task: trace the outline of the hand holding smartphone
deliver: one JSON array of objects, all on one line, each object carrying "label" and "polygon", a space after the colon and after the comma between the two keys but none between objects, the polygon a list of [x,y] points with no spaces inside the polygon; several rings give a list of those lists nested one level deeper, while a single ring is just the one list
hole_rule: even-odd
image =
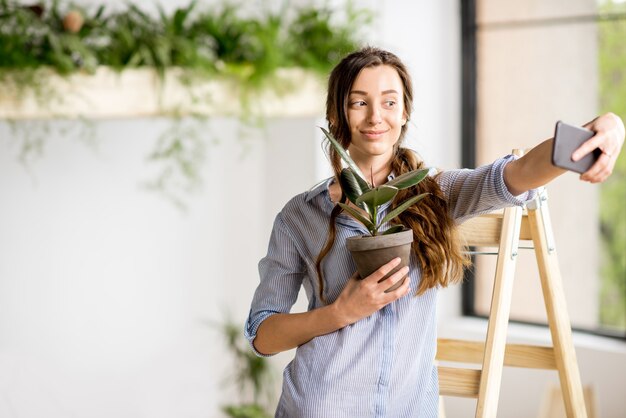
[{"label": "hand holding smartphone", "polygon": [[556,125],[553,144],[552,159],[552,164],[558,167],[579,173],[584,173],[592,166],[601,154],[603,152],[598,148],[577,161],[573,161],[571,157],[574,151],[578,148],[586,141],[596,134],[592,131],[584,128],[571,125],[558,121]]}]

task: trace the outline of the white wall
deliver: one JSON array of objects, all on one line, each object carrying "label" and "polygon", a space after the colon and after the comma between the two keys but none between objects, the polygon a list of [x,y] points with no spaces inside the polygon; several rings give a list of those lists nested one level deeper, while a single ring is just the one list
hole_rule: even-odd
[{"label": "white wall", "polygon": [[[152,169],[144,161],[167,122],[162,120],[104,121],[94,126],[100,139],[97,154],[82,145],[76,138],[48,137],[43,158],[33,163],[30,173],[18,165],[6,123],[0,127],[0,201],[0,375],[0,417],[111,417],[218,416],[218,405],[235,398],[233,388],[223,383],[231,361],[218,332],[205,322],[222,320],[226,310],[242,323],[257,280],[256,263],[265,250],[271,211],[282,200],[314,183],[314,171],[306,147],[314,148],[313,128],[309,121],[277,121],[269,124],[267,138],[257,135],[243,143],[237,139],[237,124],[231,120],[217,120],[212,125],[223,141],[210,147],[208,161],[202,172],[205,183],[202,192],[188,200],[188,213],[183,213],[156,194],[140,189],[140,182],[150,178]],[[300,157],[289,161],[286,154],[269,155],[279,142],[296,144]],[[287,181],[279,178],[280,167],[291,173]],[[241,195],[238,187],[246,183],[247,197]],[[278,202],[266,202],[266,193]]]},{"label": "white wall", "polygon": [[[168,121],[147,119],[96,122],[98,152],[93,152],[74,136],[54,132],[46,138],[44,156],[27,169],[17,164],[17,143],[6,123],[0,124],[0,417],[219,417],[219,406],[237,400],[237,391],[227,380],[231,355],[224,349],[218,333],[204,322],[221,320],[227,308],[235,320],[243,323],[257,281],[256,262],[264,254],[273,216],[290,196],[307,189],[323,176],[325,165],[319,151],[318,118],[270,121],[266,134],[253,134],[243,145],[237,138],[238,125],[234,120],[218,119],[210,125],[223,141],[209,146],[209,159],[203,169],[204,187],[189,200],[189,210],[183,214],[155,194],[147,193],[137,185],[155,170],[144,161]],[[457,1],[368,1],[378,17],[370,41],[398,53],[408,64],[415,80],[416,100],[409,140],[432,166],[453,167],[459,166],[460,100],[459,14]],[[612,401],[608,416],[616,416],[624,405],[618,388],[625,386],[623,378],[596,374],[594,357],[603,351],[583,351],[580,355],[583,379],[593,378]],[[442,291],[440,311],[443,325],[455,322],[459,312],[459,288]],[[503,399],[502,416],[533,416],[538,407],[514,395]],[[463,400],[447,402],[449,417],[469,415]],[[250,181],[251,204],[240,198],[236,184]],[[542,379],[509,382],[524,389],[542,387]],[[273,359],[278,375],[292,353],[285,353]],[[187,2],[168,2],[168,7]]]}]

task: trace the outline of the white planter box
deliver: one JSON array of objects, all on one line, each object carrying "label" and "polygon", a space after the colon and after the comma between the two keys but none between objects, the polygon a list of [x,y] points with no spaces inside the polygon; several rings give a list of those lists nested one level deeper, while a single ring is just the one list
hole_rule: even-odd
[{"label": "white planter box", "polygon": [[187,86],[180,82],[181,69],[169,69],[162,80],[153,69],[130,69],[118,72],[106,67],[99,67],[94,74],[75,74],[64,78],[54,73],[42,72],[42,77],[49,77],[47,81],[53,88],[54,94],[39,101],[31,91],[21,94],[9,86],[0,86],[0,119],[30,119],[77,118],[100,119],[159,116],[177,114],[183,115],[196,114],[215,116],[238,116],[248,114],[270,117],[298,117],[323,115],[324,109],[326,88],[322,79],[315,74],[299,69],[279,70],[270,87],[262,91],[251,93],[248,103],[249,111],[242,111],[241,96],[241,86],[233,81],[211,79]]}]

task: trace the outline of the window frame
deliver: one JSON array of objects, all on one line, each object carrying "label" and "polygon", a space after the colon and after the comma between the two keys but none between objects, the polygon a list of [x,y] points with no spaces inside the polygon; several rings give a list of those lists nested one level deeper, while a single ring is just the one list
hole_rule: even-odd
[{"label": "window frame", "polygon": [[[477,100],[477,33],[479,28],[476,17],[476,0],[461,0],[461,79],[461,133],[460,142],[462,167],[471,168],[476,168],[476,148],[477,144],[476,129],[477,111],[479,104]],[[461,287],[461,316],[487,319],[487,316],[476,314],[475,303],[475,276],[473,267],[465,270],[463,283]],[[622,333],[611,331],[607,329],[591,329],[572,327],[574,331],[586,334],[626,341],[626,330]],[[621,14],[600,16],[583,16],[582,19],[593,19],[599,21],[626,18]],[[511,319],[509,320],[513,323],[536,326],[547,328],[547,323],[533,322]],[[476,260],[473,254],[471,260],[473,266]]]}]

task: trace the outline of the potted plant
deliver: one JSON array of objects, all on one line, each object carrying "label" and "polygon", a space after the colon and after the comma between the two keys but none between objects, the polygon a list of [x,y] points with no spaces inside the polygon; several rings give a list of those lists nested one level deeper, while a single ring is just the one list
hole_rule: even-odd
[{"label": "potted plant", "polygon": [[[369,182],[347,152],[331,134],[326,129],[321,128],[329,142],[348,166],[341,171],[339,181],[343,193],[354,206],[341,202],[337,203],[341,208],[366,227],[369,234],[347,238],[346,245],[354,260],[360,277],[364,279],[380,267],[396,257],[401,257],[401,263],[379,281],[385,280],[394,273],[409,264],[411,245],[413,241],[413,231],[400,224],[391,225],[384,231],[380,229],[386,226],[403,212],[431,193],[424,193],[408,198],[380,218],[381,207],[394,199],[400,190],[415,186],[428,176],[428,168],[413,171],[403,174],[384,184],[376,186],[372,175]],[[393,291],[402,285],[404,279],[385,291]]]}]

